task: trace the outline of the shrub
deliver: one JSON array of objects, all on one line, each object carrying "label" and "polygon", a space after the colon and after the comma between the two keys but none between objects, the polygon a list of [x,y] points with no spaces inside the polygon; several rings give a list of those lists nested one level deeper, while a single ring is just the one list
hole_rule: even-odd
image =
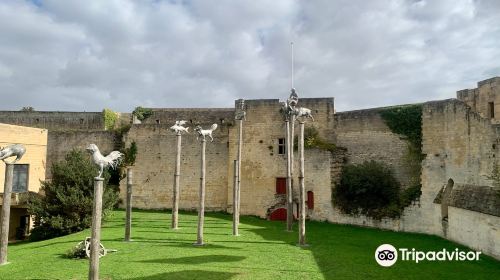
[{"label": "shrub", "polygon": [[394,210],[399,204],[400,185],[394,177],[390,168],[380,163],[374,161],[370,161],[357,165],[346,165],[343,170],[340,183],[335,189],[334,196],[334,200],[343,212],[353,214],[363,214],[377,218],[384,216],[394,216]]},{"label": "shrub", "polygon": [[[82,151],[73,150],[67,154],[64,161],[53,164],[51,171],[52,176],[52,180],[47,180],[42,183],[41,191],[42,195],[34,197],[28,202],[28,209],[31,215],[34,215],[34,228],[30,237],[31,240],[41,240],[61,236],[80,231],[86,228],[90,227],[92,218],[93,198],[93,179],[97,174],[97,168],[87,155]],[[108,181],[110,177],[109,172],[105,171],[103,175],[104,179],[103,211],[111,210],[118,200],[117,187],[108,186]]]},{"label": "shrub", "polygon": [[136,116],[138,120],[142,121],[151,116],[153,113],[152,109],[146,108],[144,108],[139,106],[137,107],[136,107],[132,113],[132,114]]},{"label": "shrub", "polygon": [[[308,127],[304,129],[304,148],[307,149],[316,148],[329,151],[334,152],[336,148],[336,145],[332,143],[328,142],[319,136],[319,133],[317,129],[313,127]],[[294,139],[294,150],[298,150],[298,137],[297,135]]]}]

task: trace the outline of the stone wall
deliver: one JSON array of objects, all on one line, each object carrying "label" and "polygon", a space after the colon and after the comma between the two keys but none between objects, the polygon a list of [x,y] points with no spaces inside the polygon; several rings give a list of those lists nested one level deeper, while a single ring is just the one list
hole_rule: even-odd
[{"label": "stone wall", "polygon": [[104,120],[101,112],[67,112],[21,111],[0,111],[0,123],[4,123],[24,126],[42,128],[50,130],[104,130]]},{"label": "stone wall", "polygon": [[406,156],[408,149],[408,143],[403,137],[392,132],[378,113],[385,108],[374,108],[376,109],[360,110],[336,113],[334,131],[337,145],[347,149],[347,163],[358,164],[372,160],[384,163],[391,167],[397,180],[405,187],[410,184],[410,176],[411,172],[406,162]]},{"label": "stone wall", "polygon": [[119,140],[113,131],[80,131],[76,130],[70,131],[64,131],[50,130],[48,134],[47,151],[47,160],[46,177],[50,179],[51,177],[51,167],[53,163],[63,160],[68,152],[74,149],[84,150],[89,144],[93,143],[97,145],[102,153],[105,155],[118,148]]},{"label": "stone wall", "polygon": [[[137,124],[132,126],[125,138],[127,147],[132,142],[136,142],[138,151],[135,164],[133,168],[134,176],[133,205],[138,208],[155,209],[172,208],[172,202],[176,149],[176,135],[168,129],[172,124],[168,124]],[[226,210],[227,186],[228,133],[229,125],[220,125],[213,133],[214,139],[212,143],[207,137],[206,150],[206,197],[205,206],[207,210]],[[200,142],[196,140],[196,134],[192,132],[182,136],[181,170],[180,185],[180,208],[192,210],[197,208],[199,199],[200,169],[201,161],[201,147]],[[126,180],[122,180],[120,196],[125,199]],[[212,123],[201,123],[204,128],[210,127]]]},{"label": "stone wall", "polygon": [[[267,100],[245,100],[247,113],[243,131],[241,194],[241,215],[255,215],[266,218],[270,210],[285,206],[282,195],[276,195],[276,184],[277,178],[286,178],[286,154],[279,154],[279,139],[285,137],[285,131],[283,119],[280,113],[281,104],[276,98]],[[306,172],[305,181],[306,191],[314,191],[315,208],[307,212],[314,219],[326,219],[326,214],[331,206],[330,164],[332,157],[331,152],[315,149],[305,150],[305,168]],[[304,127],[315,127],[323,138],[331,138],[333,129],[333,98],[301,98],[298,105],[312,110],[315,121],[307,120]],[[228,191],[228,212],[232,209],[233,169],[233,162],[236,158],[237,146],[237,124],[229,132],[229,154],[227,168],[229,176],[227,181]],[[295,164],[294,169],[294,185],[293,196],[295,204],[294,212],[296,212],[298,200],[298,151],[294,151]],[[299,132],[299,124],[297,120],[295,130],[297,136]]]},{"label": "stone wall", "polygon": [[[477,112],[484,118],[491,119],[492,123],[500,123],[500,77],[494,77],[489,79],[478,82],[477,88],[471,89],[466,89],[457,91],[457,98],[462,101],[466,103],[473,111]],[[491,109],[489,103],[492,103],[494,112],[492,116]]]},{"label": "stone wall", "polygon": [[[420,201],[420,207],[414,208],[405,215],[403,230],[423,232],[442,236],[500,258],[500,247],[496,244],[500,244],[500,236],[498,232],[500,217],[469,210],[457,208],[457,206],[476,210],[483,209],[486,202],[490,200],[488,196],[497,193],[484,191],[482,186],[491,186],[492,182],[486,177],[491,175],[493,164],[499,156],[496,131],[488,119],[483,118],[463,102],[456,100],[446,100],[424,103],[423,116],[423,152],[426,156],[423,162],[422,183],[422,195]],[[469,202],[465,203],[459,199],[459,193],[465,189],[470,193],[481,193],[484,197],[480,199],[469,198]],[[436,200],[440,193],[450,193],[445,202]]]}]

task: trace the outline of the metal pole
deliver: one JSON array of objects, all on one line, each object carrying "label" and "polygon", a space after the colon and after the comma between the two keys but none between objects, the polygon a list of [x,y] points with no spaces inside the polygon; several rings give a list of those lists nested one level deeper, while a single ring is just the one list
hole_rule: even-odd
[{"label": "metal pole", "polygon": [[5,180],[4,184],[3,201],[1,215],[1,229],[0,252],[0,265],[4,265],[7,264],[7,255],[9,232],[10,215],[11,201],[11,197],[13,177],[14,164],[6,163]]},{"label": "metal pole", "polygon": [[193,245],[199,246],[204,246],[203,239],[204,214],[204,210],[205,204],[204,206],[205,198],[205,156],[206,140],[202,138],[201,143],[201,176],[200,180],[199,201],[198,219],[197,242]]},{"label": "metal pole", "polygon": [[287,211],[287,231],[292,231],[293,221],[293,202],[292,198],[291,177],[291,157],[290,146],[291,148],[290,141],[290,134],[289,121],[285,120],[286,137],[285,140],[286,144],[287,164],[286,190],[286,195],[287,199],[286,203]]},{"label": "metal pole", "polygon": [[237,208],[238,208],[237,203],[237,189],[238,165],[238,161],[236,160],[234,160],[234,177],[233,196],[233,235],[238,236]]},{"label": "metal pole", "polygon": [[[237,197],[236,202],[237,200],[236,219],[236,227],[239,227],[240,213],[240,207],[241,201],[240,197],[241,185],[241,168],[242,146],[242,140],[243,121],[242,119],[238,121],[239,123],[238,145],[237,164],[238,165],[237,172],[237,187],[236,191]],[[237,228],[237,234],[235,235],[238,235],[238,230]]]},{"label": "metal pole", "polygon": [[129,166],[127,169],[127,183],[126,204],[126,208],[125,237],[125,241],[131,241],[131,229],[132,225],[131,224],[132,220],[131,215],[132,217],[132,196],[133,174],[132,170]]},{"label": "metal pole", "polygon": [[103,178],[99,178],[95,177],[94,180],[94,201],[92,223],[91,243],[90,262],[89,273],[88,278],[91,280],[95,280],[99,279],[99,267],[100,239],[101,227],[102,207],[103,185]]},{"label": "metal pole", "polygon": [[176,135],[177,141],[177,145],[176,162],[174,178],[173,198],[172,217],[172,223],[171,225],[172,229],[178,229],[178,216],[179,200],[180,178],[180,171],[181,149],[181,132],[179,131]]},{"label": "metal pole", "polygon": [[305,221],[306,215],[305,210],[306,212],[305,201],[305,193],[304,176],[305,172],[304,167],[304,121],[299,121],[300,128],[299,143],[299,159],[300,163],[299,168],[299,182],[300,190],[299,194],[300,198],[299,223],[299,246],[306,246]]}]

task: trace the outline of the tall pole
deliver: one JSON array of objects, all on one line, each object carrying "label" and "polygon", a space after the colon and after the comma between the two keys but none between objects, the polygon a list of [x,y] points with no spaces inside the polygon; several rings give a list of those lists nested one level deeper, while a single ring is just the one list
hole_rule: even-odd
[{"label": "tall pole", "polygon": [[179,130],[176,134],[177,143],[176,162],[174,177],[173,200],[172,215],[172,219],[171,228],[174,229],[178,229],[178,216],[179,200],[180,178],[180,171],[181,149],[181,133]]},{"label": "tall pole", "polygon": [[300,128],[299,143],[298,142],[299,148],[299,162],[300,160],[299,169],[299,188],[300,186],[299,195],[300,204],[299,217],[299,246],[306,246],[306,234],[305,223],[306,215],[305,210],[306,212],[305,201],[305,193],[304,176],[305,172],[304,167],[304,121],[299,121]]},{"label": "tall pole", "polygon": [[7,264],[7,255],[9,232],[10,215],[11,201],[11,197],[13,177],[13,173],[14,165],[6,162],[6,166],[4,186],[3,201],[1,215],[1,229],[0,252],[0,265],[4,265]]},{"label": "tall pole", "polygon": [[125,233],[125,241],[131,241],[132,213],[132,194],[133,174],[132,170],[129,166],[127,169],[127,183],[126,204],[126,212]]},{"label": "tall pole", "polygon": [[[237,172],[237,188],[236,192],[237,196],[237,206],[236,223],[236,227],[239,227],[240,213],[240,207],[241,201],[240,197],[241,187],[241,166],[242,148],[242,144],[243,138],[242,140],[243,128],[243,119],[239,119],[241,120],[238,120],[239,126],[238,139],[238,143],[237,164],[238,165]],[[238,235],[238,228],[236,231],[236,235]]]},{"label": "tall pole", "polygon": [[[294,129],[295,125],[296,117],[293,113],[291,116],[290,137],[291,138],[290,145],[290,163],[291,161],[290,170],[290,176],[291,178],[290,183],[292,192],[293,192],[294,186],[294,162],[295,164],[294,157],[294,149],[295,133]],[[292,214],[293,212],[293,206],[292,208]]]},{"label": "tall pole", "polygon": [[205,156],[206,140],[202,137],[201,144],[201,175],[200,179],[199,200],[198,221],[197,238],[197,242],[193,245],[198,246],[204,246],[203,239],[204,216],[205,188]]},{"label": "tall pole", "polygon": [[285,121],[286,136],[285,140],[286,144],[287,166],[286,188],[286,192],[287,222],[287,231],[292,231],[293,221],[293,201],[292,197],[291,176],[291,155],[290,146],[291,148],[290,139],[290,134],[289,121],[287,118]]},{"label": "tall pole", "polygon": [[99,279],[99,266],[100,244],[101,223],[102,211],[103,182],[103,178],[96,177],[94,180],[94,201],[93,210],[92,225],[90,259],[90,263],[88,279],[91,280],[95,280]]},{"label": "tall pole", "polygon": [[237,214],[238,203],[237,202],[238,195],[237,194],[237,190],[238,178],[237,180],[238,174],[238,161],[236,160],[234,160],[234,177],[233,196],[233,235],[237,236],[238,234]]}]

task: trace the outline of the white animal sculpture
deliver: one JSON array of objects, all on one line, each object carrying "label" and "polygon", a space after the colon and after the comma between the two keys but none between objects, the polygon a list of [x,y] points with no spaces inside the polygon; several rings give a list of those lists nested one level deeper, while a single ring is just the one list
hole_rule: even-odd
[{"label": "white animal sculpture", "polygon": [[117,151],[113,151],[109,154],[107,156],[103,156],[96,145],[95,144],[91,144],[85,149],[88,150],[92,155],[92,159],[95,164],[99,166],[100,170],[98,176],[95,178],[102,178],[103,169],[106,167],[110,167],[114,169],[117,167],[121,160],[123,156],[122,152]]},{"label": "white animal sculpture", "polygon": [[183,132],[189,133],[189,127],[184,127],[184,125],[188,122],[186,121],[180,120],[182,121],[176,121],[174,125],[170,127],[170,130],[174,131],[177,134]]},{"label": "white animal sculpture", "polygon": [[293,114],[295,114],[297,118],[302,117],[308,117],[312,119],[313,122],[314,120],[314,119],[311,113],[311,110],[307,108],[301,107],[299,108],[295,108]]},{"label": "white animal sculpture", "polygon": [[[0,151],[0,160],[2,160],[6,163],[11,164],[13,164],[20,160],[25,153],[26,151],[25,147],[21,144],[14,144],[1,148]],[[6,159],[15,156],[16,156],[16,159],[11,162],[8,162],[4,160]]]},{"label": "white animal sculpture", "polygon": [[211,138],[211,142],[213,142],[212,132],[218,127],[217,124],[213,124],[210,129],[204,130],[203,130],[201,126],[197,126],[195,129],[196,132],[198,133],[197,140],[199,139],[199,136],[203,137],[204,141],[205,139],[205,137],[208,136]]}]

